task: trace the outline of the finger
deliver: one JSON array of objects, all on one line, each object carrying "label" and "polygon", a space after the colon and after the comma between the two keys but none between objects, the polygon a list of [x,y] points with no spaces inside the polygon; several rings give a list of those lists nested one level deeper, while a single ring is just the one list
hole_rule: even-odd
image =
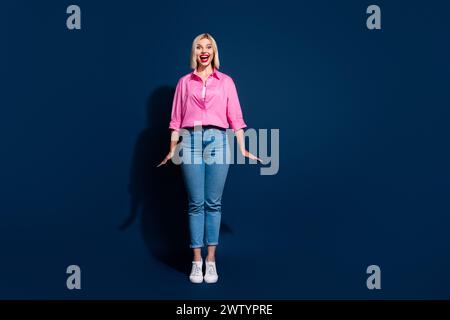
[{"label": "finger", "polygon": [[165,161],[167,160],[163,160],[159,165],[156,166],[159,167],[167,162]]},{"label": "finger", "polygon": [[261,162],[263,161],[259,158],[253,155],[255,161],[256,160]]}]

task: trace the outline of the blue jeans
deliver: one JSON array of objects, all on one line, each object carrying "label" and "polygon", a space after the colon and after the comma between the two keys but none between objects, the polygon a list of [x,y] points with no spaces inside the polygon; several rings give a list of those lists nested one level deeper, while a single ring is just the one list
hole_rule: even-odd
[{"label": "blue jeans", "polygon": [[208,245],[218,245],[219,241],[219,234],[221,219],[221,203],[222,195],[230,163],[226,161],[229,154],[229,149],[228,138],[225,130],[207,127],[202,127],[201,130],[189,128],[189,134],[183,138],[181,145],[183,157],[188,153],[190,154],[190,161],[183,161],[180,165],[188,196],[189,229],[191,242],[189,247],[194,248],[203,247],[205,243]]}]

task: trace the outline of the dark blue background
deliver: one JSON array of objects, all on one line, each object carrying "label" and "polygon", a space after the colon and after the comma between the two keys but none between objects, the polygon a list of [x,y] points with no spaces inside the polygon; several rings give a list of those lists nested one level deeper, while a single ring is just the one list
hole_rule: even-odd
[{"label": "dark blue background", "polygon": [[[211,1],[204,4],[187,1],[81,1],[82,30],[70,32],[66,27],[66,9],[73,1],[3,1],[1,10],[0,191],[0,298],[88,298],[161,299],[190,298],[345,299],[450,298],[449,172],[449,35],[448,3],[444,1],[284,1]],[[280,170],[276,176],[260,176],[258,165],[232,166],[223,197],[223,226],[217,260],[221,279],[217,285],[191,285],[186,277],[191,264],[186,231],[186,198],[177,165],[154,169],[168,151],[169,138],[168,123],[174,86],[179,77],[191,71],[188,66],[191,40],[201,32],[210,32],[218,41],[222,71],[234,77],[246,121],[250,128],[280,128]],[[82,269],[82,291],[69,291],[66,287],[66,266],[77,263]],[[366,7],[377,3],[382,9],[382,30],[370,31],[366,28]],[[381,291],[366,289],[366,267],[372,264],[381,266]]]}]

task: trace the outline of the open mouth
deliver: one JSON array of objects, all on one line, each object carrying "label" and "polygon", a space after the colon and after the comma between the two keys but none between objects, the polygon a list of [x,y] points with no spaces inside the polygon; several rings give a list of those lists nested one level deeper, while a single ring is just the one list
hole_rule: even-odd
[{"label": "open mouth", "polygon": [[200,55],[200,58],[201,62],[205,63],[206,62],[208,61],[209,57],[209,55],[207,54],[203,55]]}]

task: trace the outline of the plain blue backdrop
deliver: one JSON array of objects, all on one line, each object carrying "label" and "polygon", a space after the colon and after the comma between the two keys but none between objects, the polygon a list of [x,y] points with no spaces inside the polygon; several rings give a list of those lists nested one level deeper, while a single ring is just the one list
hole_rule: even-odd
[{"label": "plain blue backdrop", "polygon": [[[0,173],[0,298],[7,299],[244,299],[407,299],[450,298],[449,136],[449,4],[445,1],[241,1],[210,1],[203,4],[187,1],[77,1],[3,1],[1,18]],[[187,280],[191,259],[187,237],[186,196],[177,165],[155,168],[168,151],[169,137],[168,123],[174,87],[179,77],[189,72],[190,46],[194,36],[207,31],[216,38],[220,50],[221,70],[235,79],[246,123],[251,128],[280,129],[280,169],[276,176],[260,176],[260,165],[232,165],[223,196],[223,224],[217,260],[221,280],[215,285],[193,285]],[[82,289],[71,291],[66,288],[66,268],[73,263],[82,269]],[[73,3],[81,7],[82,30],[66,29],[66,7]],[[366,28],[366,8],[372,4],[380,5],[382,29],[371,31]],[[381,290],[366,289],[366,267],[373,264],[381,266]]]}]

